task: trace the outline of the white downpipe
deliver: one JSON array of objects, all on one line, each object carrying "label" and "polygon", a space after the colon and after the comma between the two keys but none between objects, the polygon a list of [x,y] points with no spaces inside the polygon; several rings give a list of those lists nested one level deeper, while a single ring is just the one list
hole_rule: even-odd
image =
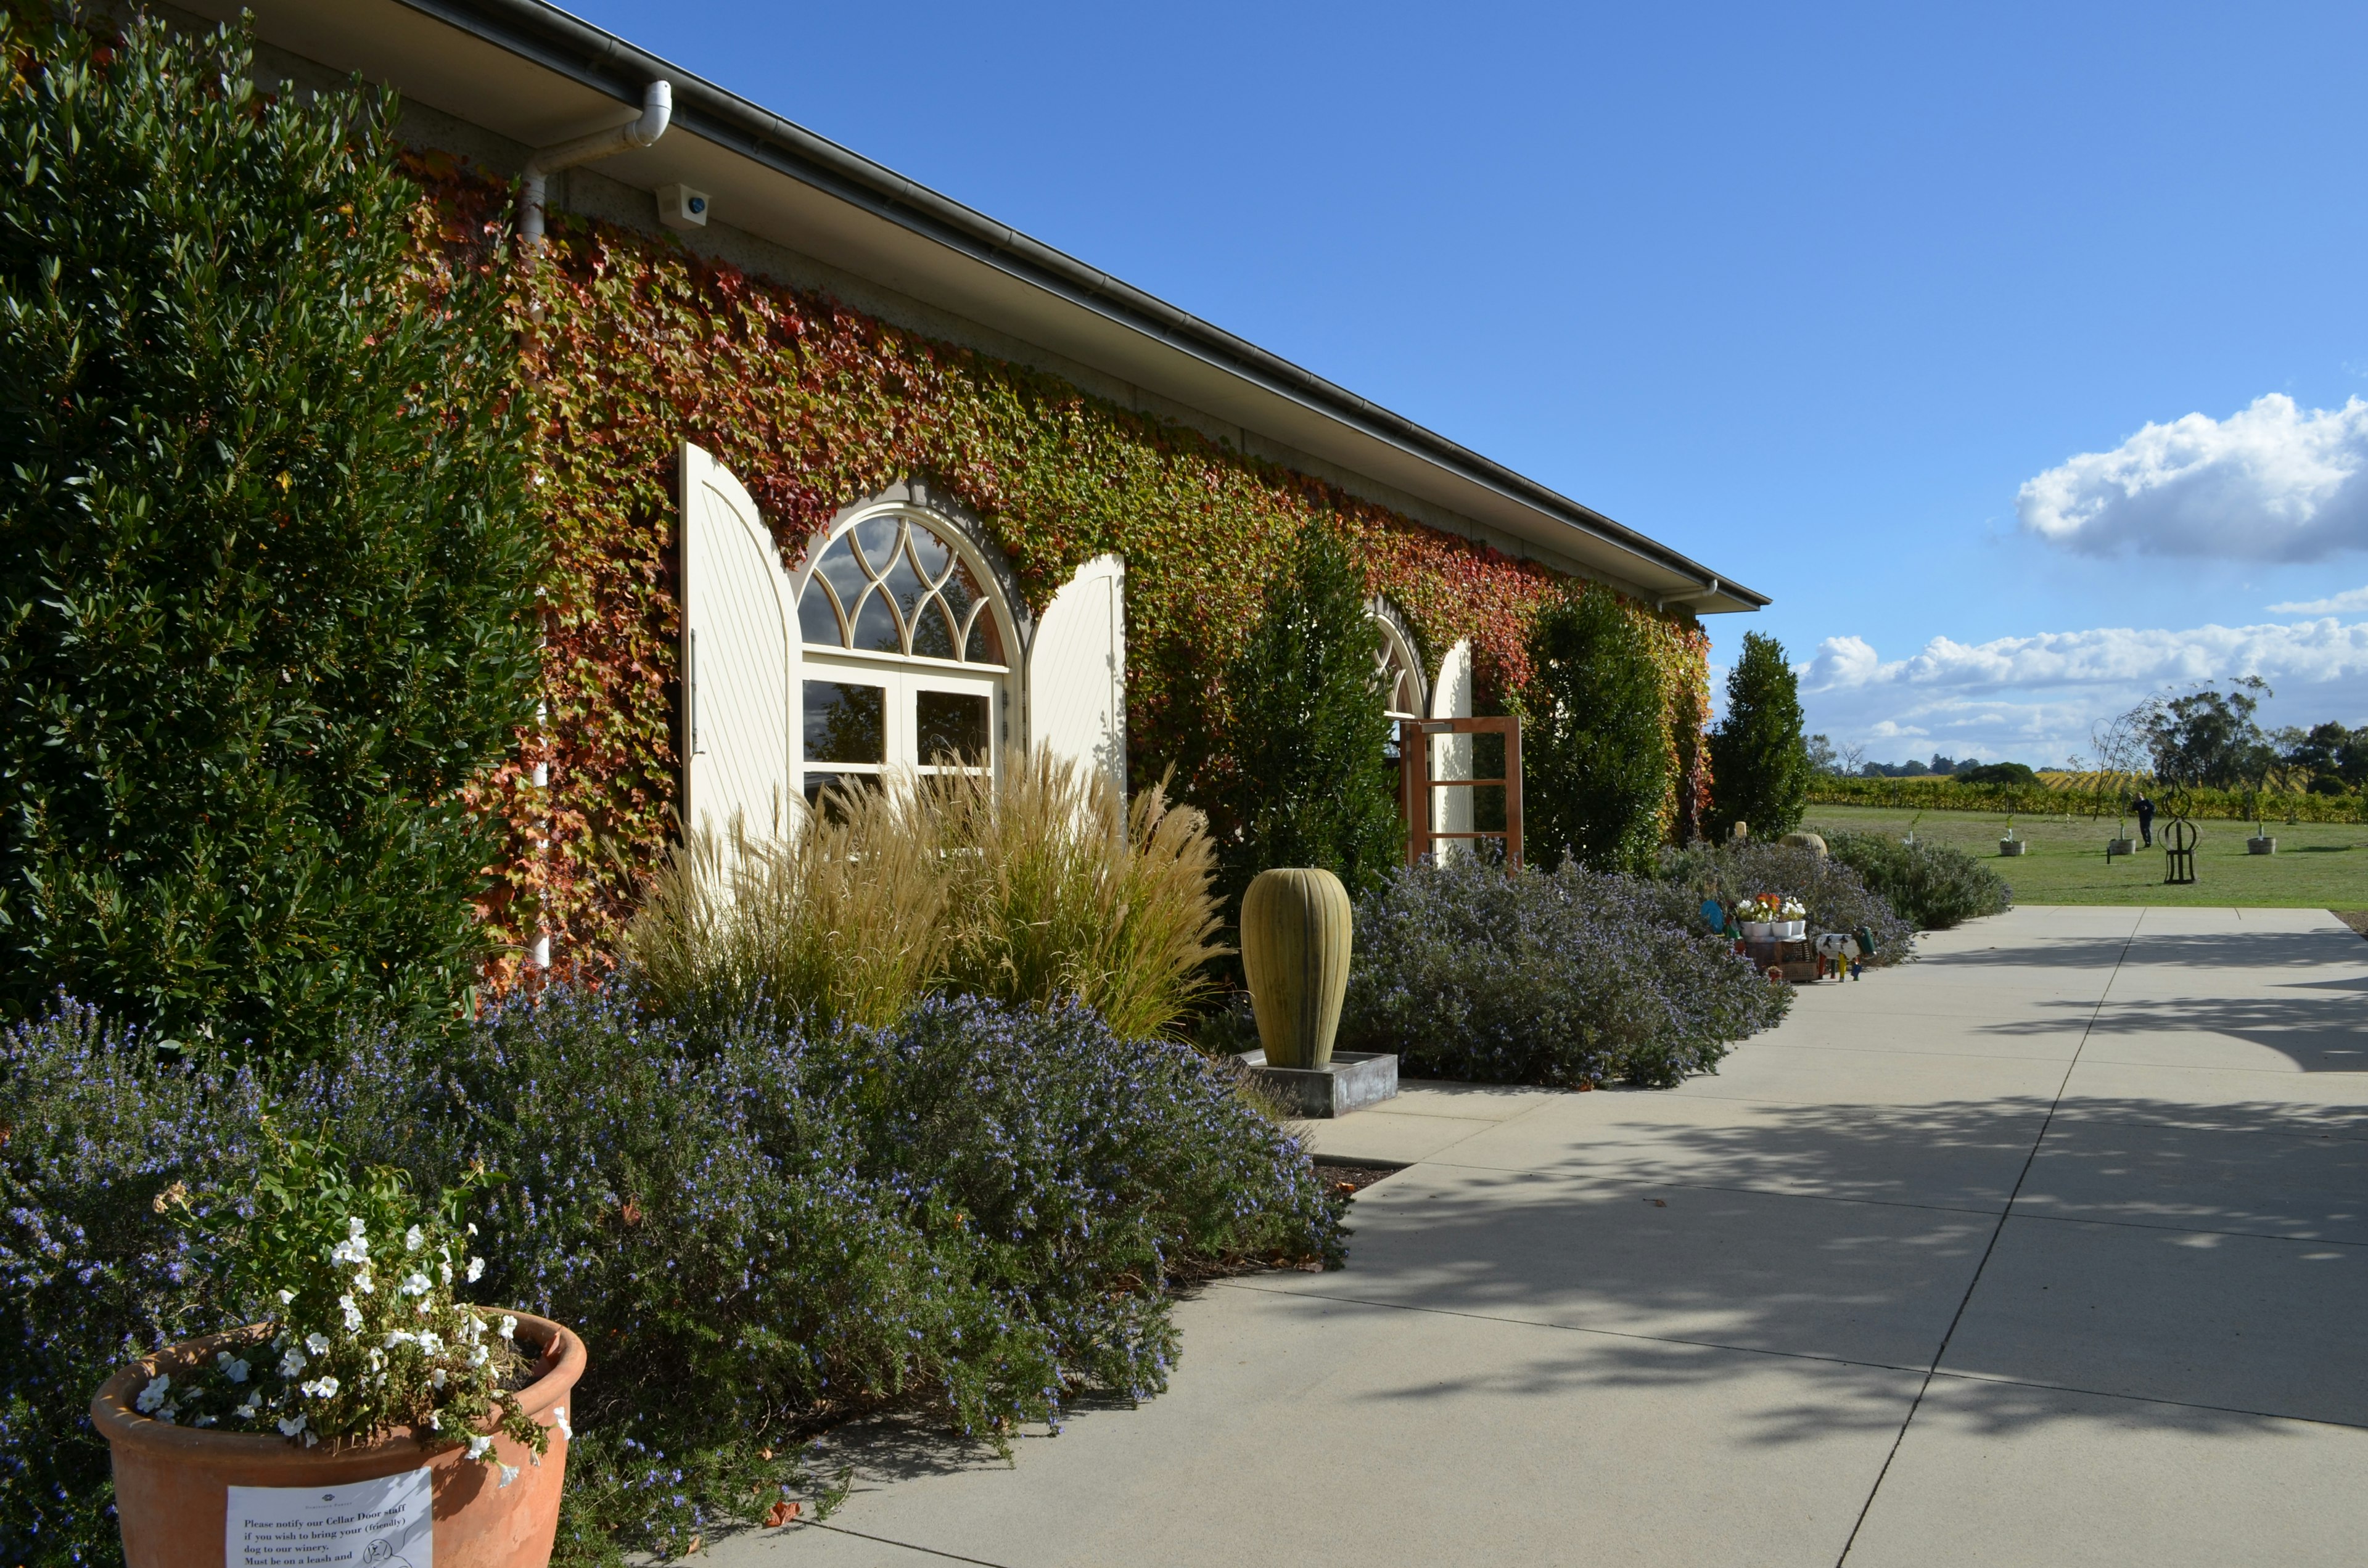
[{"label": "white downpipe", "polygon": [[544,239],[547,177],[550,174],[629,150],[650,147],[661,138],[668,127],[671,112],[671,84],[655,79],[645,87],[642,116],[624,125],[535,151],[525,164],[519,219],[520,237],[528,248],[539,248]]},{"label": "white downpipe", "polygon": [[[665,134],[671,118],[671,86],[662,78],[645,85],[642,115],[631,122],[535,151],[525,163],[518,227],[523,246],[530,254],[541,249],[546,233],[545,208],[548,175],[625,151],[651,147]],[[528,963],[535,971],[549,971],[552,960],[552,937],[547,926],[538,932],[529,949]],[[548,789],[548,763],[537,762],[533,779],[538,788]],[[549,853],[548,835],[537,846],[541,853]],[[539,706],[538,723],[543,722],[546,710]],[[544,828],[547,835],[551,825],[546,818]]]}]

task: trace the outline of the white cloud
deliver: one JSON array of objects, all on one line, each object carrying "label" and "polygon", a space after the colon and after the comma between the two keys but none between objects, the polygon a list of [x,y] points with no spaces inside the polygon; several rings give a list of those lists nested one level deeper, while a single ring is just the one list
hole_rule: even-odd
[{"label": "white cloud", "polygon": [[2296,623],[2169,631],[2111,628],[2005,638],[1969,645],[1941,636],[1909,657],[1886,662],[1860,636],[1829,637],[1799,670],[1811,728],[1866,746],[1876,757],[1892,761],[1934,750],[2052,766],[2086,748],[2091,723],[2165,687],[2259,674],[2278,691],[2261,716],[2270,724],[2315,722],[2333,717],[2351,723],[2368,714],[2368,622],[2345,623],[2331,616]]},{"label": "white cloud", "polygon": [[2024,483],[2018,494],[2017,513],[2024,528],[2055,544],[2092,556],[2132,553],[2312,562],[2368,544],[2368,402],[2354,397],[2339,409],[2304,411],[2284,394],[2271,392],[2222,421],[2194,412],[2169,424],[2149,424],[2112,451],[2082,454]]},{"label": "white cloud", "polygon": [[2368,585],[2341,592],[2331,597],[2316,600],[2281,603],[2266,607],[2271,613],[2308,615],[2340,614],[2368,609]]}]

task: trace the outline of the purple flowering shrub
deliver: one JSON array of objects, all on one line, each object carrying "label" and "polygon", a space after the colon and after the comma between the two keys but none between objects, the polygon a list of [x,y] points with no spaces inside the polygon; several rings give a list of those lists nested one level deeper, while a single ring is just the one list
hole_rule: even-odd
[{"label": "purple flowering shrub", "polygon": [[120,1562],[108,1449],[85,1415],[97,1387],[136,1354],[232,1324],[186,1234],[165,1213],[176,1183],[199,1212],[238,1202],[256,1165],[262,1090],[246,1070],[213,1074],[157,1062],[128,1032],[104,1028],[94,1011],[63,1004],[47,1017],[0,1031],[0,1562],[33,1564]]},{"label": "purple flowering shrub", "polygon": [[1500,867],[1465,857],[1447,865],[1404,869],[1357,905],[1354,957],[1339,1035],[1341,1049],[1396,1052],[1407,1076],[1573,1086],[1614,1082],[1668,1087],[1691,1073],[1713,1070],[1730,1043],[1777,1022],[1790,1002],[1790,989],[1770,984],[1724,939],[1706,933],[1690,896],[1660,882],[1588,870],[1568,861],[1552,874],[1527,868],[1508,877]]},{"label": "purple flowering shrub", "polygon": [[[677,1554],[695,1537],[759,1518],[802,1480],[795,1463],[803,1435],[843,1415],[892,1406],[937,1410],[954,1429],[993,1444],[1019,1422],[1057,1422],[1073,1396],[1091,1390],[1140,1399],[1161,1391],[1177,1351],[1167,1286],[1224,1267],[1341,1256],[1340,1211],[1295,1143],[1235,1094],[1238,1072],[1176,1043],[1123,1040],[1085,1007],[1020,1008],[976,999],[927,1000],[898,1026],[809,1040],[758,1021],[688,1029],[644,1012],[623,995],[557,990],[491,1015],[460,1046],[392,1032],[351,1041],[346,1061],[292,1077],[272,1107],[290,1125],[326,1123],[359,1158],[405,1168],[425,1191],[482,1162],[494,1175],[474,1214],[488,1267],[476,1297],[551,1315],[585,1336],[591,1364],[578,1392],[558,1562],[614,1562],[629,1548]],[[80,1014],[14,1031],[0,1113],[17,1131],[0,1155],[10,1186],[7,1381],[8,1471],[0,1537],[21,1562],[70,1562],[32,1537],[66,1520],[91,1561],[113,1560],[104,1449],[79,1415],[133,1335],[144,1346],[223,1323],[154,1198],[178,1180],[193,1203],[233,1201],[249,1176],[263,1098],[250,1080],[155,1069],[136,1040],[103,1036]],[[39,1239],[69,1218],[108,1241],[49,1256]],[[86,1255],[121,1282],[94,1301],[68,1272]],[[19,1442],[20,1431],[77,1456],[65,1469]],[[45,1336],[61,1346],[36,1366],[18,1346]]]}]

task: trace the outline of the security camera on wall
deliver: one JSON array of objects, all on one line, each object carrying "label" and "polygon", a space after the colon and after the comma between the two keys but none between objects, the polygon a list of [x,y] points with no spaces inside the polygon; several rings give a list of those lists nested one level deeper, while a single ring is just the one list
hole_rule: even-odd
[{"label": "security camera on wall", "polygon": [[709,198],[705,193],[677,183],[661,187],[656,193],[660,220],[668,226],[683,230],[704,227],[708,222]]}]

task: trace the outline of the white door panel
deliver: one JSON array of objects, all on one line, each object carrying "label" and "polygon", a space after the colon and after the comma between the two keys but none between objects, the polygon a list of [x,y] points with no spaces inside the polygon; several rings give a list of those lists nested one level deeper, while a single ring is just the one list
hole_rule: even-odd
[{"label": "white door panel", "polygon": [[1029,743],[1104,772],[1123,797],[1127,785],[1124,710],[1124,562],[1117,555],[1104,555],[1086,563],[1055,596],[1040,620],[1028,658]]},{"label": "white door panel", "polygon": [[686,443],[681,460],[682,662],[688,756],[684,820],[693,830],[728,835],[735,817],[754,837],[786,829],[791,786],[790,727],[797,691],[798,644],[792,633],[789,582],[768,528],[743,485],[705,450]]},{"label": "white door panel", "polygon": [[[1430,694],[1430,718],[1469,718],[1474,712],[1474,674],[1470,642],[1460,640],[1446,652]],[[1465,779],[1474,777],[1474,737],[1467,734],[1431,737],[1433,778]],[[1469,788],[1433,789],[1435,832],[1468,832],[1474,829],[1474,791]],[[1440,858],[1468,852],[1470,840],[1448,840],[1437,846]]]}]

